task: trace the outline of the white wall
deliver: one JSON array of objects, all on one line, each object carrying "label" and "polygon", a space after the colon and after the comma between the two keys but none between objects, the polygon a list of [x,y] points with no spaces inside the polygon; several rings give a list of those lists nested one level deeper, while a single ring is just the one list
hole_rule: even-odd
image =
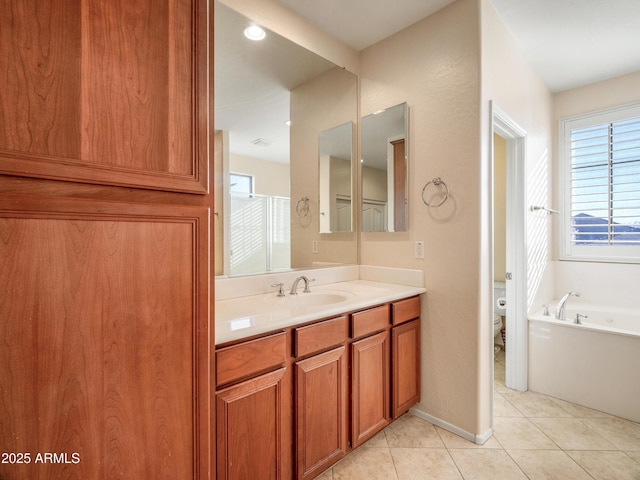
[{"label": "white wall", "polygon": [[[582,297],[571,300],[578,302],[607,304],[632,308],[640,308],[640,300],[637,293],[637,285],[640,285],[640,264],[625,264],[569,261],[556,261],[555,266],[555,286],[553,295],[548,298],[559,298],[570,290],[581,291]],[[567,117],[626,104],[640,102],[640,71],[590,85],[559,93],[554,95],[554,158],[558,159],[558,125],[560,120]],[[561,198],[560,187],[556,182],[553,187],[557,198]],[[559,240],[554,243],[554,259],[558,258]],[[559,239],[559,226],[556,224],[554,238]],[[557,161],[553,170],[558,173],[560,168]]]},{"label": "white wall", "polygon": [[[521,212],[525,219],[526,238],[527,303],[531,304],[541,291],[551,291],[552,287],[545,280],[549,270],[551,238],[551,217],[530,212],[527,208],[532,205],[552,205],[552,192],[550,186],[552,175],[551,143],[552,95],[533,69],[526,61],[519,47],[505,26],[489,0],[480,0],[482,23],[482,74],[481,117],[482,167],[481,184],[482,225],[490,225],[492,181],[491,160],[491,119],[490,102],[495,104],[526,132],[525,147],[525,211]],[[491,352],[484,350],[485,344],[489,350],[492,344],[492,305],[487,302],[492,298],[491,285],[492,279],[491,232],[483,230],[481,240],[484,263],[481,268],[482,289],[481,293],[482,303],[479,311],[481,346],[478,375],[482,390],[481,399],[483,403],[478,406],[484,421],[490,414],[490,405],[484,402],[492,395],[486,391],[492,384],[490,373]],[[526,318],[517,318],[521,325],[526,330]]]},{"label": "white wall", "polygon": [[266,28],[302,46],[339,66],[344,68],[353,73],[358,73],[359,63],[357,52],[321,30],[289,10],[275,1],[255,0],[218,0],[223,4],[233,9]]}]

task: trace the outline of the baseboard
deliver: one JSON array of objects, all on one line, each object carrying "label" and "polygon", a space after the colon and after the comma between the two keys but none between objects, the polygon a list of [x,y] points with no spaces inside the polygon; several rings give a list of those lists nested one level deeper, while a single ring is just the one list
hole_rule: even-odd
[{"label": "baseboard", "polygon": [[478,445],[481,445],[490,439],[493,434],[493,429],[489,428],[487,431],[480,435],[477,435],[466,431],[458,427],[415,408],[413,408],[409,411],[414,415],[425,420],[446,430]]}]

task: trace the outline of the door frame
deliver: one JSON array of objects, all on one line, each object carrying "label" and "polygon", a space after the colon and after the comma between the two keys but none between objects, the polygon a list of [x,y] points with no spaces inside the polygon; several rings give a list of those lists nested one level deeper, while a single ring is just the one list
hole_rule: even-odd
[{"label": "door frame", "polygon": [[[526,239],[526,131],[522,128],[491,100],[490,106],[491,114],[491,152],[492,170],[494,153],[493,134],[497,134],[506,140],[506,161],[507,165],[506,180],[507,194],[506,231],[506,270],[511,273],[511,279],[506,279],[506,335],[505,344],[512,348],[505,348],[506,367],[505,372],[505,385],[509,388],[525,392],[528,387],[528,332],[527,309],[527,262]],[[493,320],[493,301],[491,301],[491,317]],[[493,232],[493,209],[491,213]],[[489,350],[493,353],[493,347]]]}]

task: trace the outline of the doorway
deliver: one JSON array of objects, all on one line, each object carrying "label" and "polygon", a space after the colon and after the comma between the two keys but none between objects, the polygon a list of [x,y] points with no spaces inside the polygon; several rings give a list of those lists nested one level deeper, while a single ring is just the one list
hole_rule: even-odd
[{"label": "doorway", "polygon": [[[527,270],[525,240],[526,236],[525,179],[525,158],[526,132],[504,112],[492,102],[491,106],[492,124],[491,132],[492,146],[491,157],[493,163],[494,153],[493,137],[495,133],[505,141],[506,171],[505,179],[506,197],[505,228],[505,284],[506,288],[505,345],[505,385],[509,388],[520,391],[527,391],[527,347],[528,343],[526,286]],[[496,220],[492,212],[492,230]],[[491,319],[493,319],[493,302]]]}]

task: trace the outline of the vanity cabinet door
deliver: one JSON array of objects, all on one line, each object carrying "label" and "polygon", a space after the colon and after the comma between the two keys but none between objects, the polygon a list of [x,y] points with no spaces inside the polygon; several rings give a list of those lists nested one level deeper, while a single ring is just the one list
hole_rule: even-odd
[{"label": "vanity cabinet door", "polygon": [[389,337],[389,330],[378,333],[355,342],[351,344],[352,356],[352,447],[356,448],[377,433],[389,423],[390,374],[389,369],[390,360]]},{"label": "vanity cabinet door", "polygon": [[208,111],[211,107],[208,80],[209,29],[208,4],[207,0],[113,0],[98,2],[71,0],[60,2],[9,0],[2,3],[0,54],[0,69],[3,73],[0,106],[2,125],[0,129],[0,173],[19,176],[200,194],[208,193]]},{"label": "vanity cabinet door", "polygon": [[310,479],[315,477],[347,453],[347,429],[348,425],[347,398],[347,362],[345,345],[337,348],[295,363],[296,393],[295,411],[296,415],[297,479]]},{"label": "vanity cabinet door", "polygon": [[283,472],[281,455],[283,432],[283,404],[285,367],[216,392],[217,426],[217,480],[242,480],[249,479],[276,480],[287,477]]},{"label": "vanity cabinet door", "polygon": [[415,319],[392,329],[392,405],[392,415],[395,420],[420,400],[420,319]]}]

